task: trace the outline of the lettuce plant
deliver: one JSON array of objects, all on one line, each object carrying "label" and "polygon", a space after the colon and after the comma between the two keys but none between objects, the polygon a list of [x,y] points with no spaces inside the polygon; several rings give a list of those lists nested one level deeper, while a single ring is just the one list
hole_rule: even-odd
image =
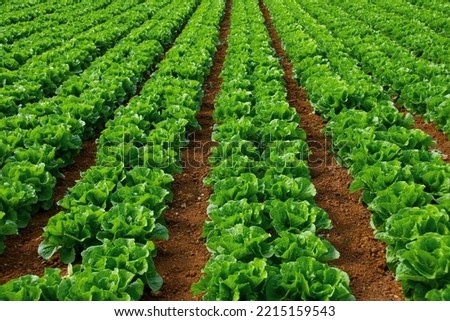
[{"label": "lettuce plant", "polygon": [[113,240],[104,239],[102,244],[89,247],[81,253],[82,259],[82,264],[84,268],[89,267],[95,270],[101,271],[106,269],[113,270],[117,268],[121,270],[125,270],[134,274],[139,278],[154,291],[159,290],[163,282],[162,278],[156,271],[152,257],[156,255],[156,249],[153,242],[148,241],[144,244],[136,243],[134,239],[126,239],[121,238]]},{"label": "lettuce plant", "polygon": [[376,195],[378,195],[368,205],[369,209],[373,211],[373,214],[371,218],[372,226],[377,227],[382,224],[387,219],[394,214],[396,214],[401,209],[409,207],[419,207],[430,203],[433,198],[432,195],[424,191],[425,187],[426,186],[413,183],[409,184],[403,181],[399,181],[394,183],[384,190],[379,191]]},{"label": "lettuce plant", "polygon": [[96,231],[96,238],[99,240],[108,239],[112,240],[120,238],[134,238],[136,242],[143,243],[150,239],[159,239],[168,240],[168,229],[160,223],[157,222],[153,211],[143,206],[135,206],[135,204],[127,203],[122,203],[114,206],[99,219],[100,226]]},{"label": "lettuce plant", "polygon": [[[397,256],[399,263],[396,268],[396,277],[401,283],[406,297],[415,300],[424,300],[428,292],[434,290],[441,290],[446,287],[450,282],[450,234],[442,235],[435,233],[427,233],[420,236],[415,240],[407,244],[406,248],[398,251]],[[435,294],[440,293],[435,291]]]},{"label": "lettuce plant", "polygon": [[210,200],[210,204],[218,206],[224,205],[227,202],[233,200],[239,200],[245,198],[250,202],[258,202],[259,183],[257,178],[254,174],[250,173],[244,173],[237,177],[233,177],[225,178],[215,183],[214,187],[215,193],[211,196]]},{"label": "lettuce plant", "polygon": [[289,262],[294,261],[301,257],[312,257],[321,262],[326,262],[339,258],[339,254],[335,248],[325,239],[319,237],[310,231],[306,231],[299,233],[291,233],[283,230],[271,243],[274,251],[274,256],[278,258],[283,262]]},{"label": "lettuce plant", "polygon": [[292,233],[299,233],[305,231],[315,232],[324,229],[331,229],[332,225],[327,213],[322,209],[314,205],[307,201],[297,201],[291,198],[284,201],[278,200],[266,201],[266,208],[272,221],[271,224],[277,233],[282,233],[284,230]]},{"label": "lettuce plant", "polygon": [[57,299],[61,301],[116,301],[120,300],[124,301],[137,300],[142,296],[144,287],[141,279],[134,280],[134,274],[126,270],[116,268],[112,270],[108,269],[98,270],[93,270],[90,266],[82,269],[73,271],[68,277],[63,277],[57,288]]},{"label": "lettuce plant", "polygon": [[273,254],[273,250],[268,241],[272,236],[259,226],[252,226],[248,227],[241,224],[237,224],[232,227],[223,230],[214,235],[209,236],[206,243],[208,249],[212,254],[217,256],[221,254],[230,255],[242,262],[247,262],[256,257],[261,258],[270,258]]},{"label": "lettuce plant", "polygon": [[282,263],[280,267],[272,270],[266,285],[266,292],[267,300],[296,300],[309,301],[313,300],[324,301],[353,300],[355,299],[350,291],[348,275],[340,270],[318,261],[311,257],[301,257],[295,261]]},{"label": "lettuce plant", "polygon": [[265,229],[270,228],[270,220],[264,208],[265,207],[263,203],[249,203],[246,198],[245,199],[229,201],[222,206],[209,205],[208,209],[208,215],[211,220],[205,222],[202,235],[205,237],[209,237],[209,235],[215,235],[220,234],[221,231],[234,226],[238,224],[242,224],[249,227],[252,226],[259,226]]},{"label": "lettuce plant", "polygon": [[44,229],[43,235],[44,239],[38,247],[39,254],[45,259],[50,259],[58,251],[61,259],[65,263],[72,263],[75,259],[76,253],[80,252],[85,248],[91,245],[100,243],[96,238],[96,234],[100,228],[102,219],[106,212],[103,208],[92,205],[73,206],[69,212],[60,212],[51,217],[47,225]]},{"label": "lettuce plant", "polygon": [[449,216],[444,210],[432,205],[428,205],[423,207],[410,207],[402,209],[395,214],[388,218],[375,235],[379,239],[387,244],[387,249],[386,258],[389,266],[394,270],[397,263],[397,252],[405,248],[407,244],[417,239],[422,235],[431,232],[437,233],[441,235],[446,235],[450,233],[450,225]]},{"label": "lettuce plant", "polygon": [[192,291],[194,295],[204,294],[203,297],[204,300],[216,300],[220,301],[239,300],[249,301],[262,300],[263,296],[263,290],[268,276],[266,260],[257,258],[247,263],[241,262],[232,256],[226,255],[218,255],[212,257],[207,263],[204,269],[202,270],[205,276],[192,286]]}]

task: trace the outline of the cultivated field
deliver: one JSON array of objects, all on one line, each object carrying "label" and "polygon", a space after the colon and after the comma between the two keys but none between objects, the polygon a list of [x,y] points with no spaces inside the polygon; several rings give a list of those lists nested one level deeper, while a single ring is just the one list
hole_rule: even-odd
[{"label": "cultivated field", "polygon": [[26,1],[12,0],[1,3],[0,33],[0,300],[433,300],[450,300],[450,4],[445,0],[337,0],[42,0]]}]

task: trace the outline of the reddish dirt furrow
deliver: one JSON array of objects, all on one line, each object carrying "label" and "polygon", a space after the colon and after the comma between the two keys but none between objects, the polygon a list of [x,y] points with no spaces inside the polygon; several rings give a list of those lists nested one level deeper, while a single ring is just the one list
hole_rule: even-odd
[{"label": "reddish dirt furrow", "polygon": [[219,92],[222,81],[220,75],[226,54],[227,46],[226,40],[229,33],[231,6],[231,1],[227,1],[226,12],[221,25],[220,36],[220,43],[216,52],[210,74],[203,87],[204,96],[200,110],[197,117],[202,129],[193,132],[189,135],[190,145],[182,151],[183,173],[175,176],[173,187],[174,197],[169,209],[164,215],[169,231],[170,237],[168,241],[157,242],[157,255],[155,259],[156,266],[164,281],[162,288],[156,293],[145,293],[143,300],[200,300],[191,294],[191,285],[199,280],[202,269],[209,258],[209,254],[205,246],[201,233],[204,222],[207,218],[206,211],[211,190],[203,185],[203,179],[209,172],[208,159],[210,155],[210,149],[213,145],[211,137],[214,122],[212,118],[215,96]]},{"label": "reddish dirt furrow", "polygon": [[326,232],[325,236],[336,248],[342,256],[331,263],[348,273],[351,281],[351,289],[357,300],[403,300],[400,284],[394,280],[394,276],[387,268],[385,262],[385,246],[373,237],[373,231],[369,224],[370,213],[358,200],[359,195],[349,193],[348,187],[352,179],[346,170],[337,164],[330,150],[330,143],[321,131],[325,126],[320,116],[313,114],[313,109],[307,100],[307,94],[295,81],[293,77],[293,67],[287,58],[277,33],[272,24],[270,14],[261,0],[260,5],[277,55],[280,59],[285,72],[285,80],[288,93],[288,100],[291,106],[295,108],[301,117],[300,125],[307,133],[308,144],[312,153],[309,159],[312,181],[317,190],[316,202],[318,206],[326,210],[329,214],[334,226],[332,230]]},{"label": "reddish dirt furrow", "polygon": [[432,137],[436,142],[436,146],[433,148],[436,149],[442,153],[442,159],[449,163],[450,163],[450,141],[447,135],[442,132],[443,131],[438,130],[434,124],[425,122],[422,116],[418,115],[414,115],[415,124],[415,128],[420,129]]},{"label": "reddish dirt furrow", "polygon": [[[436,142],[436,146],[433,147],[442,153],[442,157],[446,162],[450,163],[450,141],[447,135],[438,129],[435,124],[431,123],[427,123],[421,115],[413,115],[415,122],[414,127],[423,131],[429,135],[433,137]],[[400,112],[404,113],[404,114],[408,112],[404,107],[400,107],[396,106],[399,108]]]},{"label": "reddish dirt furrow", "polygon": [[8,281],[26,274],[32,274],[42,276],[46,267],[54,267],[65,268],[65,265],[61,262],[57,256],[48,261],[41,258],[38,254],[37,249],[42,240],[42,233],[50,218],[62,209],[55,203],[64,197],[68,189],[73,186],[80,177],[81,172],[85,171],[95,163],[96,153],[96,144],[95,138],[83,142],[82,151],[75,159],[73,164],[61,170],[62,176],[58,178],[53,197],[54,204],[50,210],[46,211],[43,210],[34,215],[30,223],[26,228],[19,231],[19,235],[11,236],[5,240],[6,248],[4,254],[0,256],[0,285]]}]

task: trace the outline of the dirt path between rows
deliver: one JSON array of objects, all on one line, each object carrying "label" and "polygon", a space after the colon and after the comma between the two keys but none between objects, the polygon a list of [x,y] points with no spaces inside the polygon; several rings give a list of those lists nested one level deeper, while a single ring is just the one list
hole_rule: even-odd
[{"label": "dirt path between rows", "polygon": [[208,164],[208,159],[210,155],[210,149],[213,145],[211,137],[214,122],[212,118],[215,96],[220,90],[221,83],[220,74],[225,58],[227,47],[226,42],[229,32],[231,9],[231,1],[227,1],[226,12],[220,27],[220,43],[214,58],[211,72],[203,86],[204,96],[197,118],[202,129],[193,132],[189,135],[190,145],[182,151],[183,173],[175,176],[173,187],[174,195],[173,201],[164,215],[169,231],[170,237],[168,241],[157,242],[157,255],[155,259],[156,268],[163,278],[164,283],[160,291],[156,293],[146,292],[142,300],[161,300],[168,301],[199,300],[201,297],[194,297],[191,292],[191,286],[200,279],[202,269],[209,258],[209,254],[205,246],[201,233],[203,224],[207,218],[206,211],[211,190],[203,185],[203,178],[208,175],[210,168]]},{"label": "dirt path between rows", "polygon": [[[419,115],[415,115],[411,113],[413,115],[415,123],[414,127],[423,131],[429,135],[433,137],[436,142],[436,146],[432,147],[442,153],[442,159],[448,163],[450,163],[450,141],[447,135],[438,129],[434,123],[429,123],[424,120],[423,116]],[[403,107],[399,107],[396,103],[395,105],[403,114],[410,112]]]},{"label": "dirt path between rows", "polygon": [[369,226],[370,212],[358,201],[359,195],[349,193],[348,187],[352,179],[345,169],[337,164],[330,150],[330,143],[321,131],[325,126],[320,116],[312,114],[313,109],[307,100],[306,92],[296,83],[293,77],[293,66],[287,58],[278,35],[273,26],[270,15],[261,0],[260,5],[277,55],[280,59],[285,72],[285,80],[288,93],[288,100],[291,106],[297,110],[301,117],[300,125],[307,133],[308,144],[312,153],[309,159],[312,181],[317,190],[316,202],[318,206],[326,210],[329,214],[334,226],[332,230],[326,232],[326,238],[334,245],[342,256],[331,263],[349,274],[351,282],[351,289],[357,300],[402,300],[403,297],[400,284],[394,280],[394,276],[387,268],[385,261],[385,246],[373,237],[373,229]]}]

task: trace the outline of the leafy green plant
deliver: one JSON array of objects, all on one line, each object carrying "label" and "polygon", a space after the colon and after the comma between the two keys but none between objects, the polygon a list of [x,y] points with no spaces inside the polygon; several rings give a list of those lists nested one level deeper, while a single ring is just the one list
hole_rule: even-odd
[{"label": "leafy green plant", "polygon": [[114,206],[101,217],[99,230],[95,232],[98,240],[108,239],[113,240],[120,238],[134,238],[136,242],[143,243],[150,239],[159,239],[168,240],[168,229],[160,223],[157,222],[153,211],[143,206],[136,206],[130,203],[122,203]]},{"label": "leafy green plant", "polygon": [[69,212],[60,212],[51,217],[47,225],[44,229],[43,237],[44,239],[38,247],[38,253],[45,259],[50,259],[58,251],[61,259],[65,263],[72,263],[75,259],[76,253],[80,253],[84,248],[100,243],[96,238],[96,232],[100,229],[102,218],[105,214],[105,210],[100,207],[92,205],[86,205],[82,206],[73,206]]},{"label": "leafy green plant", "polygon": [[376,196],[376,193],[387,188],[397,181],[406,181],[411,175],[411,166],[402,166],[401,162],[397,160],[394,161],[385,162],[379,162],[372,165],[368,165],[361,169],[358,173],[354,175],[354,179],[350,185],[349,189],[352,193],[362,189],[363,191],[361,198],[362,201],[367,204],[371,203]]},{"label": "leafy green plant", "polygon": [[107,269],[112,270],[116,269],[125,270],[138,276],[147,285],[154,291],[159,290],[163,282],[162,278],[156,271],[152,257],[156,255],[156,249],[154,243],[150,241],[144,244],[136,243],[134,239],[126,239],[120,238],[113,240],[104,239],[102,244],[89,247],[81,253],[82,259],[82,264],[85,268],[89,267],[95,270],[100,271]]},{"label": "leafy green plant", "polygon": [[235,158],[237,160],[242,156],[246,156],[255,161],[260,160],[261,155],[259,149],[259,143],[243,140],[237,141],[229,141],[221,142],[216,146],[212,150],[212,155],[209,159],[209,162],[213,165],[219,164],[226,159],[231,159],[233,162]]},{"label": "leafy green plant", "polygon": [[315,232],[324,229],[331,229],[332,225],[327,213],[322,209],[306,201],[297,201],[292,198],[285,201],[278,200],[266,201],[266,207],[269,215],[272,220],[271,224],[275,230],[279,233],[286,231],[293,233],[300,233],[304,231],[308,231]]},{"label": "leafy green plant", "polygon": [[250,173],[244,173],[237,177],[231,177],[223,179],[215,183],[214,188],[217,192],[212,195],[210,199],[210,204],[218,206],[224,205],[227,202],[233,200],[247,199],[250,202],[258,202],[259,183],[257,178],[254,174]]},{"label": "leafy green plant", "polygon": [[0,300],[7,301],[52,301],[57,300],[57,289],[60,282],[61,282],[60,269],[46,268],[43,277],[39,277],[35,275],[26,275],[16,279],[11,280],[0,286]]},{"label": "leafy green plant", "polygon": [[52,198],[53,194],[53,189],[56,183],[56,178],[46,171],[45,164],[42,163],[35,165],[26,161],[9,163],[3,166],[0,176],[0,179],[4,181],[19,182],[32,186],[35,191],[38,201],[44,209],[49,209],[53,202]]},{"label": "leafy green plant", "polygon": [[263,299],[262,295],[266,280],[268,276],[266,260],[257,258],[247,263],[241,262],[232,256],[222,255],[218,255],[211,258],[207,263],[205,267],[202,271],[204,275],[200,280],[192,286],[192,291],[194,295],[198,295],[203,294],[203,300],[210,300],[223,301],[234,300],[232,301],[242,300],[253,301]]},{"label": "leafy green plant", "polygon": [[206,244],[209,251],[214,255],[230,255],[243,262],[251,261],[254,257],[261,258],[270,258],[273,254],[273,250],[268,241],[271,236],[263,228],[256,226],[252,226],[248,227],[241,224],[237,224],[232,227],[220,231],[213,235],[209,235]]},{"label": "leafy green plant", "polygon": [[433,198],[430,194],[424,191],[425,186],[413,183],[409,184],[403,181],[400,181],[393,184],[384,190],[377,192],[377,195],[369,205],[369,209],[374,212],[371,218],[371,221],[374,227],[378,227],[380,225],[387,219],[394,214],[396,214],[400,209],[411,207],[419,207],[430,203]]},{"label": "leafy green plant", "polygon": [[426,293],[425,298],[426,300],[433,301],[450,301],[450,285],[447,285],[445,288],[441,289],[433,289]]},{"label": "leafy green plant", "polygon": [[104,179],[94,183],[92,183],[83,180],[78,182],[75,186],[69,189],[69,194],[64,197],[58,204],[62,207],[68,210],[72,209],[74,207],[82,205],[87,205],[91,204],[102,208],[106,208],[110,206],[111,202],[111,196],[116,188],[116,183],[107,179]]},{"label": "leafy green plant", "polygon": [[395,214],[388,218],[375,235],[379,239],[387,244],[387,252],[386,254],[387,262],[391,269],[395,269],[397,261],[397,251],[404,249],[408,243],[414,241],[422,235],[431,232],[437,233],[442,235],[446,235],[450,233],[450,223],[448,214],[444,210],[432,205],[428,205],[423,207],[410,207],[402,209]]},{"label": "leafy green plant", "polygon": [[301,257],[312,257],[321,262],[327,262],[339,258],[339,254],[335,248],[328,241],[317,236],[312,231],[307,231],[299,233],[291,233],[283,230],[271,243],[274,250],[274,256],[278,258],[283,262],[289,262],[294,261]]},{"label": "leafy green plant", "polygon": [[62,278],[57,290],[57,299],[61,301],[100,301],[137,300],[143,295],[143,283],[140,279],[134,280],[134,274],[126,270],[116,268],[112,270],[108,269],[98,270],[93,270],[90,266],[80,270],[76,270],[69,274],[69,277]]},{"label": "leafy green plant", "polygon": [[18,182],[6,182],[0,182],[0,210],[6,214],[1,220],[8,220],[14,223],[18,228],[25,227],[28,223],[31,217],[31,214],[37,210],[34,206],[38,201],[38,196],[36,195],[36,191],[31,185]]},{"label": "leafy green plant", "polygon": [[41,295],[42,291],[39,286],[40,279],[34,275],[26,275],[19,278],[10,281],[0,286],[0,300],[5,301],[34,301],[39,300]]},{"label": "leafy green plant", "polygon": [[262,162],[255,161],[255,160],[245,155],[236,154],[229,158],[224,159],[216,166],[212,167],[207,177],[204,178],[203,183],[207,186],[213,186],[217,181],[222,180],[228,177],[235,176],[239,176],[245,173],[252,173],[257,176],[260,177],[263,172],[264,167]]},{"label": "leafy green plant", "polygon": [[208,215],[211,219],[211,221],[206,221],[204,225],[202,236],[207,237],[210,235],[217,235],[223,230],[230,228],[238,224],[242,224],[249,227],[252,226],[259,226],[266,229],[270,226],[270,220],[264,208],[264,204],[260,203],[249,203],[246,198],[245,199],[237,200],[230,201],[221,206],[210,205],[208,208]]},{"label": "leafy green plant", "polygon": [[1,255],[4,251],[5,247],[4,242],[4,238],[5,236],[17,234],[18,230],[18,228],[16,224],[12,221],[6,219],[6,215],[4,212],[0,211],[0,253]]},{"label": "leafy green plant", "polygon": [[266,285],[266,294],[268,300],[298,300],[309,301],[313,300],[328,301],[355,300],[350,291],[348,275],[338,269],[317,261],[311,257],[301,257],[295,261],[282,263],[279,268],[272,270]]},{"label": "leafy green plant", "polygon": [[113,205],[127,204],[131,204],[135,206],[143,206],[150,209],[151,208],[153,212],[152,216],[158,221],[162,223],[162,213],[168,207],[164,204],[171,194],[168,190],[157,185],[153,185],[148,183],[142,183],[132,186],[120,186],[112,196],[111,201]]},{"label": "leafy green plant", "polygon": [[414,300],[424,300],[428,292],[435,289],[440,290],[446,287],[450,282],[449,264],[450,260],[450,235],[442,235],[434,233],[426,233],[418,238],[414,241],[406,245],[406,249],[397,251],[397,257],[399,261],[396,270],[396,277],[402,284],[405,296]]},{"label": "leafy green plant", "polygon": [[292,198],[300,200],[304,200],[314,204],[314,197],[316,194],[316,190],[314,186],[308,178],[302,177],[297,177],[293,178],[285,175],[266,175],[261,179],[261,188],[264,194],[267,199],[276,199],[286,201]]}]

